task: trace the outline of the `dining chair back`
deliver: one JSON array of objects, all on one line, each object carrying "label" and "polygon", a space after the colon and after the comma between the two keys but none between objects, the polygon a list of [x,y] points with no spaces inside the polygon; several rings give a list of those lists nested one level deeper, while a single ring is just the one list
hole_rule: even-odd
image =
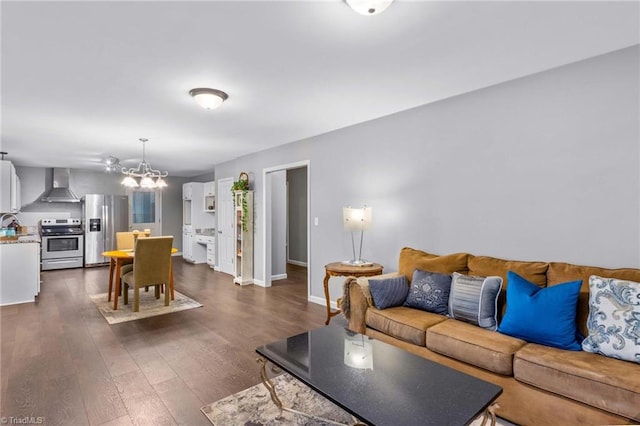
[{"label": "dining chair back", "polygon": [[164,305],[169,306],[170,297],[170,293],[168,285],[170,284],[171,260],[171,253],[173,240],[173,236],[161,236],[157,237],[139,238],[135,241],[133,270],[122,276],[124,296],[124,303],[128,304],[128,289],[133,287],[134,293],[134,299],[133,312],[139,311],[139,289],[142,287],[155,286],[155,295],[158,300],[160,296],[160,286],[166,285]]},{"label": "dining chair back", "polygon": [[[132,232],[116,232],[116,250],[133,250],[135,242],[134,233]],[[121,279],[125,274],[133,270],[133,260],[122,260],[121,263],[120,276],[116,279]],[[120,288],[123,288],[122,284]],[[111,290],[108,291],[111,292]]]},{"label": "dining chair back", "polygon": [[134,244],[135,240],[134,239],[133,232],[116,232],[116,250],[134,250]]}]

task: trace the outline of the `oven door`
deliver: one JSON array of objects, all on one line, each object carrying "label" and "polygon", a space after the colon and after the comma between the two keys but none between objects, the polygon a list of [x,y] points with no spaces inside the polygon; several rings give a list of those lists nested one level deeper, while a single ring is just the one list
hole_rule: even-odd
[{"label": "oven door", "polygon": [[42,237],[42,259],[58,259],[63,258],[78,257],[82,258],[84,249],[83,240],[83,235],[68,235],[66,236],[52,236]]}]

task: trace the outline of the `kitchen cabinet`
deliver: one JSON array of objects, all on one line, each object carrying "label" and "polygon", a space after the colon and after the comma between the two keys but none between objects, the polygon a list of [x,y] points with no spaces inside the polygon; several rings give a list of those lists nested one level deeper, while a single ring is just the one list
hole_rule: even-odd
[{"label": "kitchen cabinet", "polygon": [[40,290],[40,244],[37,239],[32,241],[20,241],[8,243],[0,243],[0,264],[2,264],[0,275],[0,305],[7,305],[30,302],[34,302]]},{"label": "kitchen cabinet", "polygon": [[203,187],[204,197],[204,210],[209,213],[215,213],[216,203],[216,198],[215,181],[214,181],[204,183]]},{"label": "kitchen cabinet", "polygon": [[183,200],[192,200],[193,196],[193,189],[194,185],[193,181],[188,183],[184,183],[183,186]]},{"label": "kitchen cabinet", "polygon": [[198,243],[198,238],[201,236],[194,234],[190,227],[185,227],[183,230],[183,259],[191,263],[197,264],[206,262],[206,247]]},{"label": "kitchen cabinet", "polygon": [[254,226],[253,219],[253,197],[254,193],[251,189],[246,191],[234,191],[235,220],[235,237],[236,241],[235,254],[235,270],[234,283],[241,285],[253,284],[253,230]]},{"label": "kitchen cabinet", "polygon": [[184,231],[183,234],[182,247],[182,251],[183,259],[192,262],[193,260],[193,252],[192,248],[193,242],[193,234],[188,231]]},{"label": "kitchen cabinet", "polygon": [[3,159],[0,163],[0,213],[16,213],[20,211],[21,205],[21,195],[20,180],[17,174],[14,165],[9,161]]},{"label": "kitchen cabinet", "polygon": [[183,225],[190,225],[196,228],[210,228],[215,226],[215,218],[211,215],[205,212],[204,184],[199,182],[191,182],[183,184]]},{"label": "kitchen cabinet", "polygon": [[204,234],[215,227],[215,216],[205,209],[205,183],[199,182],[188,182],[183,185],[183,259],[192,263],[205,263],[207,258],[206,246],[196,243],[196,235]]},{"label": "kitchen cabinet", "polygon": [[211,268],[215,268],[215,236],[211,235],[196,235],[196,243],[206,247],[206,262]]}]

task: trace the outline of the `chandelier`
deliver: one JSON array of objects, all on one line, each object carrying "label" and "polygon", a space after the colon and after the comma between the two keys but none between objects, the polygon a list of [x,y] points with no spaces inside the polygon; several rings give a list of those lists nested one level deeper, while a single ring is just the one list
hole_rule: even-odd
[{"label": "chandelier", "polygon": [[[142,161],[138,164],[137,168],[131,168],[127,169],[119,165],[119,160],[115,157],[108,157],[106,161],[106,166],[105,168],[107,172],[115,171],[119,168],[122,173],[126,175],[121,184],[127,187],[133,188],[140,187],[146,189],[150,189],[163,188],[168,186],[163,178],[169,176],[167,171],[162,172],[151,168],[150,164],[145,160],[145,143],[149,140],[145,138],[139,138],[143,145],[143,154]],[[141,178],[139,183],[135,178]]]}]

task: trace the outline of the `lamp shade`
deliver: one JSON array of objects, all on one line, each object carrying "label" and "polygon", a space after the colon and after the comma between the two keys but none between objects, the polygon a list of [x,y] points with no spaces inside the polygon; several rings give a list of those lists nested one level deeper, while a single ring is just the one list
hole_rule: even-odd
[{"label": "lamp shade", "polygon": [[365,205],[363,208],[343,207],[343,219],[344,229],[347,231],[367,230],[371,228],[372,224],[372,208]]},{"label": "lamp shade", "polygon": [[137,187],[139,186],[135,179],[134,178],[130,176],[126,176],[122,181],[121,183],[125,186],[128,187]]},{"label": "lamp shade", "polygon": [[145,176],[141,178],[140,185],[143,188],[149,189],[151,188],[155,188],[156,184],[154,180],[150,177],[149,176]]}]

